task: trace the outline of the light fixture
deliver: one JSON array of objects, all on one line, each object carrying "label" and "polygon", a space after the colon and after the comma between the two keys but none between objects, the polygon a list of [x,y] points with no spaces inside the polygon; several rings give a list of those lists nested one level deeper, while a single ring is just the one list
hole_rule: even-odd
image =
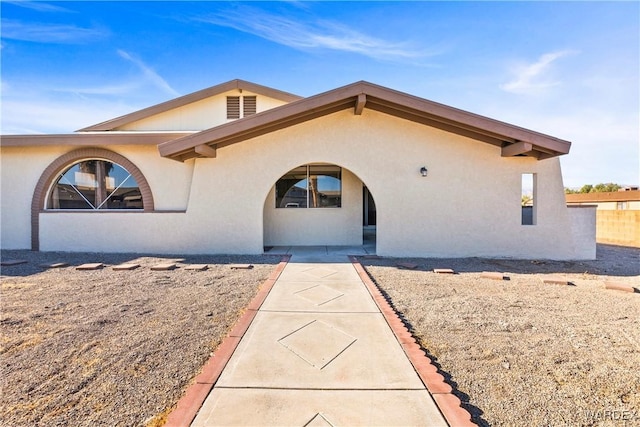
[{"label": "light fixture", "polygon": [[420,175],[421,173],[422,177],[426,177],[428,173],[428,168],[427,170],[426,166],[422,166],[420,170]]}]

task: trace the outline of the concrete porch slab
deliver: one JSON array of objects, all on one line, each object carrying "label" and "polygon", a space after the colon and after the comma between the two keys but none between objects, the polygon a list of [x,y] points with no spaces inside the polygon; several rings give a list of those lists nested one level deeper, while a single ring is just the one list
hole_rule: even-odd
[{"label": "concrete porch slab", "polygon": [[[427,390],[403,391],[370,390],[364,391],[336,390],[280,390],[215,388],[210,395],[192,424],[193,427],[217,426],[385,426],[447,426]],[[239,408],[239,410],[228,410],[231,408]]]}]

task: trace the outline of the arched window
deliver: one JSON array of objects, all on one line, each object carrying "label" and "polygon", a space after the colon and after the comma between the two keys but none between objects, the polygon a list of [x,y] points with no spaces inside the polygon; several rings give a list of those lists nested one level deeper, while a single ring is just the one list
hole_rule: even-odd
[{"label": "arched window", "polygon": [[[31,206],[31,244],[32,250],[39,251],[39,221],[41,212],[62,210],[59,184],[65,185],[66,180],[75,182],[75,171],[81,172],[79,164],[85,161],[97,160],[103,162],[106,170],[109,163],[117,166],[127,172],[123,177],[122,172],[109,171],[109,176],[114,173],[114,190],[120,183],[120,193],[123,187],[128,189],[134,181],[141,196],[141,203],[135,207],[131,206],[125,209],[131,212],[154,212],[154,201],[150,186],[141,171],[127,158],[115,152],[100,148],[88,147],[71,151],[59,157],[44,170],[38,181],[34,190]],[[95,195],[90,205],[85,203],[85,207],[78,208],[86,211],[102,205],[101,209],[113,209],[109,204],[109,193],[120,194],[116,192],[107,190],[112,184],[105,179],[104,187],[108,192],[107,197],[103,198],[100,203],[95,203]],[[68,171],[73,172],[64,180],[62,179]],[[82,193],[87,200],[91,200],[86,193]],[[97,179],[94,188],[99,189]],[[120,176],[122,181],[117,181],[116,176]],[[131,175],[124,183],[124,177]],[[102,166],[100,166],[98,174],[102,172]],[[112,169],[120,170],[112,165]],[[58,190],[58,196],[53,195]],[[82,188],[75,186],[82,192]],[[73,170],[77,164],[77,169]],[[102,202],[106,199],[106,204]]]},{"label": "arched window", "polygon": [[302,166],[291,170],[276,182],[276,208],[337,208],[341,207],[341,167],[330,165],[320,165],[316,164]]},{"label": "arched window", "polygon": [[48,193],[46,204],[46,209],[75,209],[98,210],[125,209],[144,209],[142,195],[138,183],[131,173],[122,166],[114,162],[102,159],[83,159],[62,170],[53,183]]}]

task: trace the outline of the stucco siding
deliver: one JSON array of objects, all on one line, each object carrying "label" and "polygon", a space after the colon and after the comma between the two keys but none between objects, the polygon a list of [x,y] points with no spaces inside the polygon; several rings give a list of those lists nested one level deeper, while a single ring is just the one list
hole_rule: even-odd
[{"label": "stucco siding", "polygon": [[[161,158],[154,147],[119,147],[118,151],[138,166],[149,182],[158,210],[187,210],[183,213],[40,213],[42,250],[86,250],[170,253],[262,253],[264,244],[360,244],[362,237],[362,183],[368,187],[375,200],[377,211],[377,253],[386,256],[423,256],[446,257],[488,256],[497,257],[565,259],[584,258],[586,251],[576,251],[576,238],[566,206],[559,161],[555,158],[541,161],[525,157],[503,158],[498,147],[364,108],[363,115],[354,115],[352,109],[338,112],[218,149],[216,158],[202,158],[181,163]],[[295,167],[313,163],[331,163],[345,168],[342,209],[300,212],[311,220],[312,228],[306,234],[301,232],[305,219],[297,212],[272,209],[273,186],[280,177]],[[3,246],[6,226],[18,225],[18,231],[9,233],[8,242],[28,247],[28,215],[33,186],[46,166],[66,150],[38,148],[31,151],[34,162],[12,158],[10,171],[3,170]],[[521,226],[521,175],[532,172],[537,176],[536,225]],[[5,219],[6,196],[16,196],[16,207],[7,209],[16,219]],[[418,173],[423,165],[429,169],[427,178]],[[23,180],[18,174],[21,168],[28,169]],[[5,182],[5,172],[13,181]]]},{"label": "stucco siding", "polygon": [[0,204],[1,210],[0,221],[1,227],[0,240],[2,249],[30,249],[31,223],[31,203],[34,189],[44,169],[55,159],[68,151],[63,147],[0,147],[0,174],[1,196]]},{"label": "stucco siding", "polygon": [[[4,249],[27,249],[31,247],[31,203],[36,185],[44,170],[59,157],[76,149],[78,147],[66,146],[49,147],[1,147],[1,214],[1,238],[0,243]],[[156,211],[174,210],[183,211],[187,208],[193,170],[193,162],[183,164],[159,157],[156,146],[108,146],[109,150],[124,156],[135,164],[145,176],[152,190]],[[61,242],[55,244],[57,250],[74,250]],[[74,230],[72,221],[66,226],[67,230],[57,229],[60,234]],[[92,211],[79,214],[88,217],[87,221],[97,221],[91,217]],[[44,228],[44,236],[55,235],[55,230],[48,232]],[[53,214],[46,212],[39,215],[41,219]],[[133,240],[129,245],[138,245]],[[115,213],[116,217],[124,213]]]},{"label": "stucco siding", "polygon": [[226,101],[226,96],[257,96],[257,112],[261,112],[287,103],[286,102],[265,96],[256,94],[246,90],[240,91],[236,89],[161,113],[154,115],[150,117],[132,122],[118,128],[117,130],[146,131],[190,131],[203,130],[229,122],[227,118]]},{"label": "stucco siding", "polygon": [[584,207],[570,207],[568,211],[572,228],[575,258],[580,259],[596,259],[596,225],[597,223],[596,208],[592,206],[586,206]]},{"label": "stucco siding", "polygon": [[342,174],[342,208],[290,209],[275,208],[275,187],[271,190],[266,198],[264,206],[264,246],[301,245],[362,245],[363,238],[362,219],[362,209],[363,205],[362,196],[362,183],[357,177],[344,168]]}]

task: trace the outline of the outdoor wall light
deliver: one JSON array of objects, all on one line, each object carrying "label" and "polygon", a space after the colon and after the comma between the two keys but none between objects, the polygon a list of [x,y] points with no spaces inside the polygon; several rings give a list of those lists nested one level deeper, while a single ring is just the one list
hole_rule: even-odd
[{"label": "outdoor wall light", "polygon": [[428,169],[424,166],[420,168],[420,175],[421,173],[422,177],[426,177],[428,173]]}]

